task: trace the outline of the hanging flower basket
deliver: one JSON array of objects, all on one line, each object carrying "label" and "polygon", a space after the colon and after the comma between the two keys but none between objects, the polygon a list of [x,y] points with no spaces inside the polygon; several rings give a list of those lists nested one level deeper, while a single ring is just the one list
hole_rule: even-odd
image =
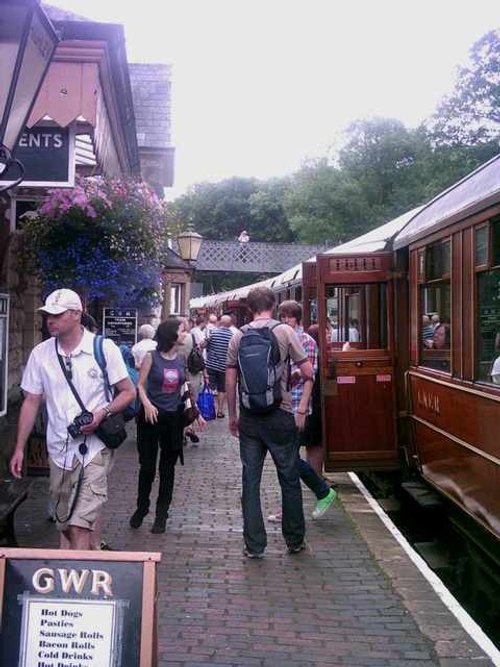
[{"label": "hanging flower basket", "polygon": [[116,305],[139,305],[143,303],[156,304],[159,298],[161,258],[167,235],[165,205],[143,181],[103,178],[80,179],[73,189],[50,189],[35,215],[25,222],[21,247],[22,268],[39,274],[45,292],[61,287],[70,287],[85,295],[87,299],[101,298]]}]

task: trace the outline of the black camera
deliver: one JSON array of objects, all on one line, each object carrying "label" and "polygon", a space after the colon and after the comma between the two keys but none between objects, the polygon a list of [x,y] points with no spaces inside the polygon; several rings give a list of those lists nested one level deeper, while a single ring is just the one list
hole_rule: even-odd
[{"label": "black camera", "polygon": [[93,415],[91,412],[84,410],[80,414],[76,416],[71,424],[67,428],[69,435],[74,439],[81,435],[81,427],[91,424],[93,420]]}]

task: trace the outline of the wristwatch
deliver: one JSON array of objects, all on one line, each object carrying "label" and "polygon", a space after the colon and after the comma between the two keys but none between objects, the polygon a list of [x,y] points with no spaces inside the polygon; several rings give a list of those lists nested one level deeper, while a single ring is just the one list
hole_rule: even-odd
[{"label": "wristwatch", "polygon": [[103,409],[105,413],[106,417],[107,418],[111,416],[112,412],[109,406],[110,405],[105,405]]}]

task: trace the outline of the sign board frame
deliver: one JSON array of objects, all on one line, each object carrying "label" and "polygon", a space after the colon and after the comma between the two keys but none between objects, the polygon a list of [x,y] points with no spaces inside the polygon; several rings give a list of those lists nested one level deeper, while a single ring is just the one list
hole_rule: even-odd
[{"label": "sign board frame", "polygon": [[[96,645],[100,640],[101,657],[104,652],[109,665],[123,667],[157,667],[156,590],[156,565],[161,559],[161,554],[154,552],[85,551],[52,549],[0,548],[0,655],[14,644],[19,654],[18,667],[35,664],[60,664],[61,655],[49,656],[52,651],[61,649],[60,643],[70,643],[76,637],[78,646],[70,649],[85,651],[85,636],[100,635],[90,650],[96,650]],[[125,663],[112,647],[126,645],[122,629],[129,629],[134,622],[138,626],[139,646],[135,656],[127,656]],[[122,576],[130,591],[130,566],[134,568],[133,576],[141,581],[134,582],[134,599],[122,599],[124,587],[120,588],[119,581]],[[81,624],[85,622],[85,613],[92,613],[100,619],[99,632],[84,632]],[[38,639],[38,646],[45,646],[47,663],[40,656],[29,662],[25,662],[26,652],[35,650],[29,645]],[[56,633],[46,632],[50,639],[44,640],[34,633],[37,623],[56,628]],[[102,656],[97,664],[89,653],[84,662],[90,666],[102,667]],[[7,605],[19,605],[15,614],[7,612]],[[40,621],[41,617],[54,619],[54,622]],[[110,590],[116,591],[117,599],[109,594]],[[109,644],[109,650],[106,654],[106,638]],[[52,634],[60,638],[51,640]],[[25,579],[31,575],[30,583]]]},{"label": "sign board frame", "polygon": [[[26,128],[20,139],[21,142],[25,133],[47,130],[57,130],[61,132],[67,133],[68,149],[67,158],[68,162],[67,175],[65,179],[61,180],[30,180],[29,175],[21,183],[22,187],[37,187],[44,188],[48,187],[53,188],[66,187],[70,188],[75,186],[76,144],[76,133],[74,123],[64,128],[52,125],[36,125],[31,128]],[[22,147],[17,146],[14,157],[20,159],[23,164],[29,168],[29,158],[24,157]],[[15,181],[8,181],[6,180],[1,183],[5,185],[11,184]]]},{"label": "sign board frame", "polygon": [[[103,307],[102,328],[102,332],[105,337],[110,338],[117,344],[125,344],[131,346],[137,342],[138,330],[138,310],[134,308],[119,308]],[[130,336],[130,330],[128,327],[120,331],[119,320],[127,320],[129,325],[132,319],[134,320],[133,325],[133,340]],[[118,322],[116,327],[110,327],[110,322],[114,320]],[[126,338],[121,340],[120,334]]]}]

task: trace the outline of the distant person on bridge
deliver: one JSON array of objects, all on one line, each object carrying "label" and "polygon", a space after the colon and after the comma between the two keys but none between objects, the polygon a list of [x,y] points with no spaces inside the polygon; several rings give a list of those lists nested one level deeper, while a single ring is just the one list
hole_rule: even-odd
[{"label": "distant person on bridge", "polygon": [[242,262],[246,262],[247,254],[247,246],[250,240],[250,238],[246,230],[243,230],[240,234],[238,238],[239,246],[239,258]]},{"label": "distant person on bridge", "polygon": [[243,230],[240,234],[238,238],[238,241],[240,245],[240,249],[244,249],[250,240],[250,238],[246,230]]}]

